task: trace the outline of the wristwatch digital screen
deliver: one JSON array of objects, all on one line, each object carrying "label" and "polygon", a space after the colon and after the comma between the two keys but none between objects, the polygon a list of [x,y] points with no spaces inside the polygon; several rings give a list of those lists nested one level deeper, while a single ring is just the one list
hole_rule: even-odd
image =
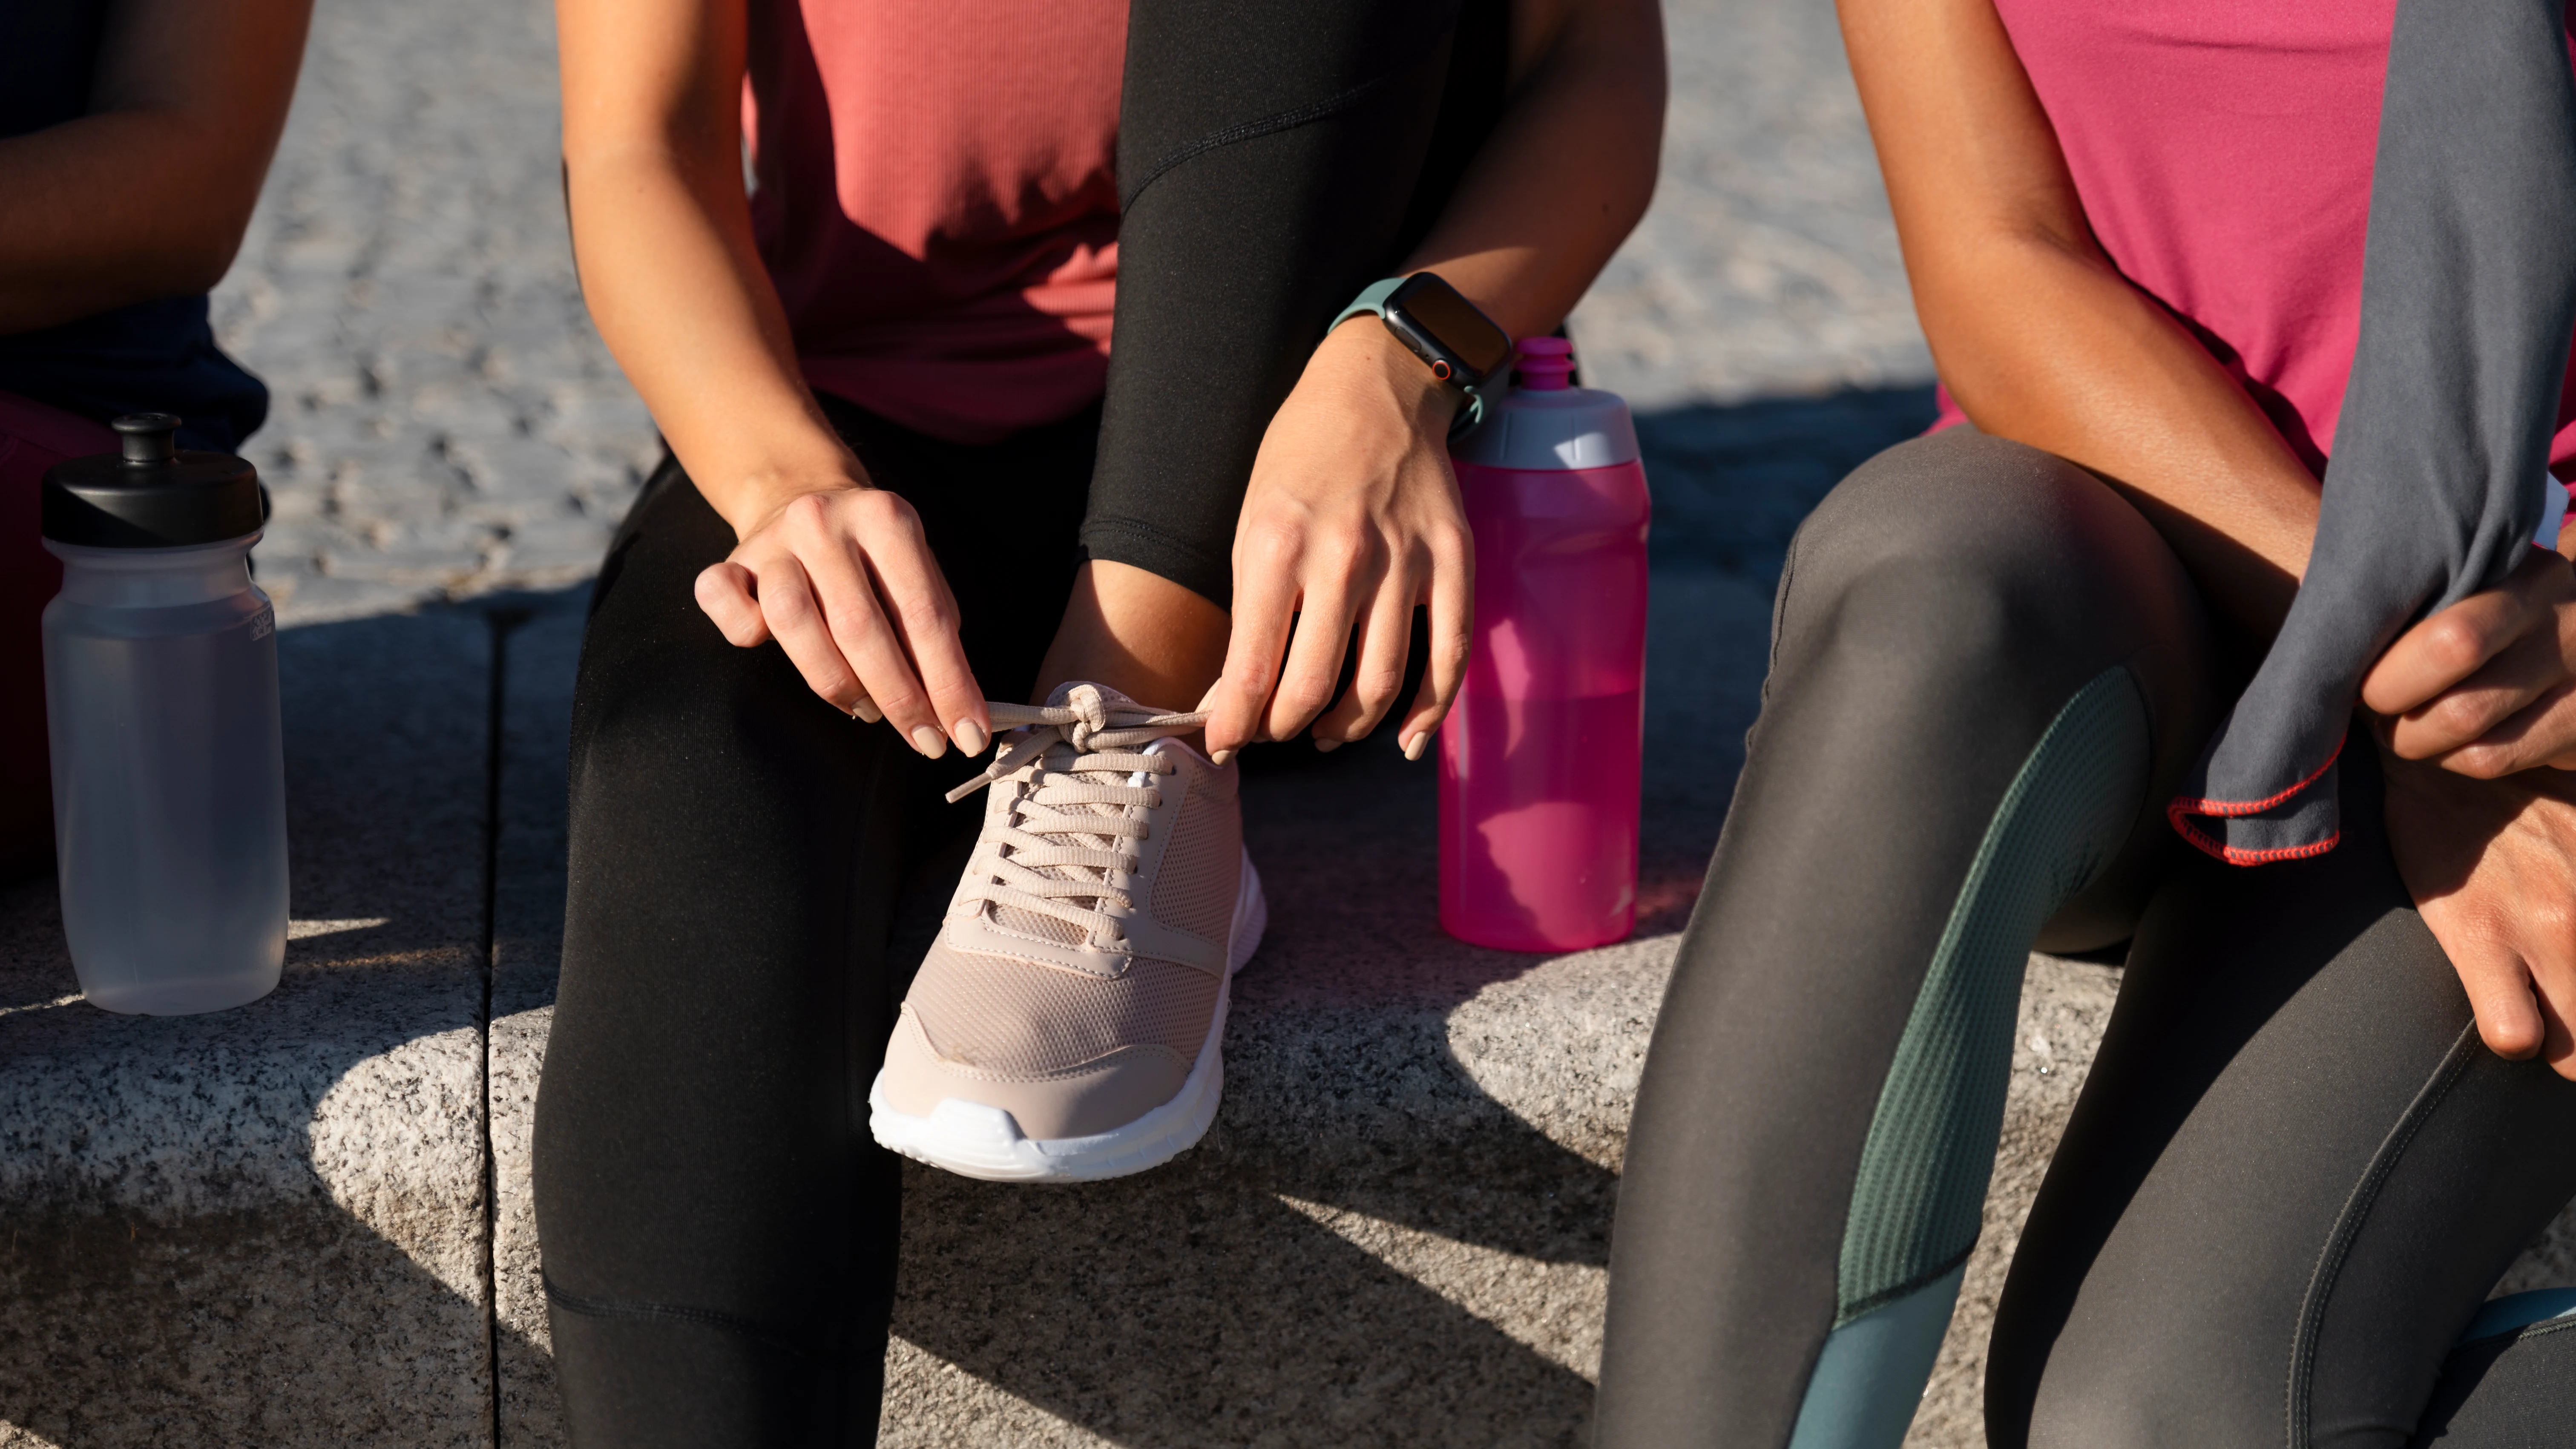
[{"label": "wristwatch digital screen", "polygon": [[1442,380],[1470,390],[1508,364],[1515,350],[1511,338],[1468,299],[1435,274],[1421,271],[1407,278],[1385,298],[1380,315],[1386,327]]}]

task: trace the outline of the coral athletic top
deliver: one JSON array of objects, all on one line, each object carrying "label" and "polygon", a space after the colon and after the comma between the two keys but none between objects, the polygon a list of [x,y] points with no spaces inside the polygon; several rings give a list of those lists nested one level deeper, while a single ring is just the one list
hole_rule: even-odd
[{"label": "coral athletic top", "polygon": [[[2245,386],[2310,470],[2322,473],[2333,444],[2359,334],[2365,235],[2395,0],[2094,0],[1996,0],[1996,7],[2053,126],[2095,236],[2125,276],[2172,311]],[[2562,477],[2576,471],[2576,371],[2572,371],[2551,455]],[[1942,425],[1962,420],[1945,393]]]},{"label": "coral athletic top", "polygon": [[765,0],[753,10],[744,115],[754,164],[753,224],[760,252],[784,303],[806,380],[898,423],[952,441],[982,443],[1081,411],[1103,393],[1114,303],[1118,203],[1113,173],[1126,26],[1126,0]]}]

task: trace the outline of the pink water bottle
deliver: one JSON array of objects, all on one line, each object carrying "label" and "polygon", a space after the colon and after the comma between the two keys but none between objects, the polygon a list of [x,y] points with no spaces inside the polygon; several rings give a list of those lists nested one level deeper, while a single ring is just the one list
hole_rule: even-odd
[{"label": "pink water bottle", "polygon": [[1474,944],[1524,951],[1572,951],[1623,939],[1633,928],[1638,867],[1649,500],[1632,421],[1622,398],[1607,392],[1569,387],[1570,344],[1542,336],[1521,343],[1520,388],[1486,398],[1486,420],[1452,451],[1476,550],[1473,650],[1464,686],[1440,734],[1440,920],[1446,932]]}]

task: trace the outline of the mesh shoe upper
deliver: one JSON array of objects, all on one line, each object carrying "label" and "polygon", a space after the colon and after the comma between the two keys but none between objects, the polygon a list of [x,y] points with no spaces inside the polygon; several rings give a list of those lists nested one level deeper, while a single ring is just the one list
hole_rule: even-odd
[{"label": "mesh shoe upper", "polygon": [[1046,709],[993,705],[996,722],[1024,724],[996,742],[995,765],[952,798],[991,784],[984,828],[939,935],[905,1001],[883,1079],[888,1100],[899,1112],[925,1116],[945,1097],[1009,1110],[1030,1138],[1086,1136],[1116,1129],[1177,1094],[1212,1030],[1224,978],[1242,861],[1237,771],[1213,765],[1171,736],[1196,728],[1199,716],[1160,714],[1094,685],[1061,688]]}]

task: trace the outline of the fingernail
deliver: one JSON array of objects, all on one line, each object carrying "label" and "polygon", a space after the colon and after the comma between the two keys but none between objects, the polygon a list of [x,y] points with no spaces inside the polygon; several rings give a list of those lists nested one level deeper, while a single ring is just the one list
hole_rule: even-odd
[{"label": "fingernail", "polygon": [[852,706],[852,714],[857,718],[868,723],[880,722],[883,718],[882,710],[874,704],[872,700],[863,696]]},{"label": "fingernail", "polygon": [[960,719],[953,730],[953,736],[959,749],[970,756],[982,753],[989,742],[989,737],[984,729],[972,719]]},{"label": "fingernail", "polygon": [[1345,741],[1328,737],[1315,737],[1314,748],[1320,753],[1328,753],[1340,747]]},{"label": "fingernail", "polygon": [[1430,736],[1426,733],[1417,733],[1404,742],[1403,749],[1404,756],[1408,761],[1417,762],[1424,756]]},{"label": "fingernail", "polygon": [[1219,766],[1223,766],[1231,760],[1235,753],[1234,749],[1223,749],[1212,751],[1209,756],[1212,763]]},{"label": "fingernail", "polygon": [[911,731],[910,738],[918,752],[930,759],[936,759],[946,752],[948,740],[935,726],[921,725]]}]

